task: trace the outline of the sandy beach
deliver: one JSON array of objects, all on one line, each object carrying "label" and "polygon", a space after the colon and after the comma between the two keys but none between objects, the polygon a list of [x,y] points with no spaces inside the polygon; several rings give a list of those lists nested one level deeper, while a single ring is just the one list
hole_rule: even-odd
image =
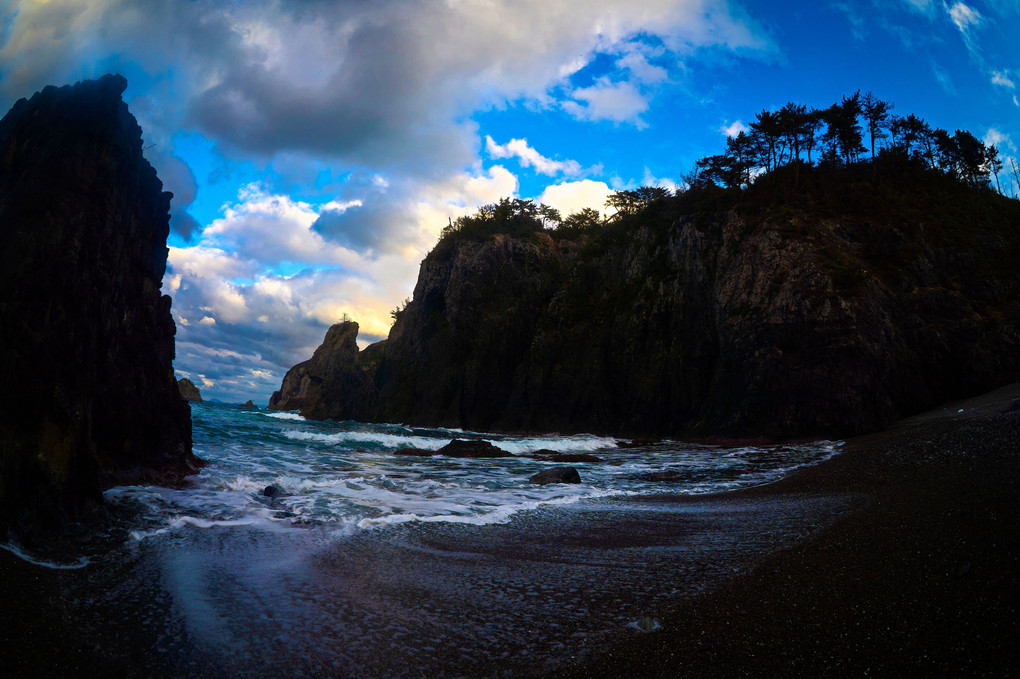
[{"label": "sandy beach", "polygon": [[596,502],[525,513],[499,526],[407,525],[301,555],[283,540],[271,548],[284,566],[260,567],[243,535],[228,539],[205,532],[190,542],[142,548],[114,566],[58,571],[40,568],[0,550],[0,657],[11,676],[666,676],[1013,676],[1018,604],[1020,384],[904,421],[887,432],[854,439],[833,459],[770,485],[716,496],[669,496]]}]

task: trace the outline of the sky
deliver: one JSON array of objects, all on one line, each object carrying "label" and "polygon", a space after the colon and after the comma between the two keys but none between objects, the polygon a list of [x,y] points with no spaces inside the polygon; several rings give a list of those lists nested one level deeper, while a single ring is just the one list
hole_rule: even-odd
[{"label": "sky", "polygon": [[[361,346],[385,338],[393,310],[412,294],[420,263],[448,221],[502,197],[534,198],[568,214],[585,206],[602,210],[609,192],[651,184],[669,187],[701,157],[724,151],[726,135],[743,130],[757,112],[793,102],[823,108],[860,89],[894,104],[896,115],[916,114],[937,128],[966,129],[1010,158],[1020,157],[1020,0],[817,0],[813,2],[681,0],[0,0],[0,111],[44,87],[119,72],[129,80],[124,97],[143,130],[145,154],[173,196],[165,293],[172,296],[177,333],[176,373],[197,383],[205,399],[265,404],[291,365],[309,358],[330,325],[346,316],[359,322]],[[1020,188],[1004,173],[1002,191],[1014,195]]]}]

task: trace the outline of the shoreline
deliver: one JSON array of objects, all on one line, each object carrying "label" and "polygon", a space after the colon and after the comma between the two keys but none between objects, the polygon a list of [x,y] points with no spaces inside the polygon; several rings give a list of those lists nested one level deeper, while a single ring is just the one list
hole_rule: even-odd
[{"label": "shoreline", "polygon": [[1020,673],[1012,655],[1020,632],[1020,401],[1020,383],[956,403],[905,419],[885,431],[849,439],[840,455],[771,484],[727,493],[731,498],[772,498],[786,495],[850,493],[862,500],[838,521],[790,547],[760,554],[753,568],[731,578],[713,591],[679,602],[654,633],[633,635],[553,675],[559,677],[731,677],[848,676],[1011,677]]},{"label": "shoreline", "polygon": [[[888,431],[849,440],[838,455],[773,483],[714,495],[659,495],[591,503],[532,513],[505,524],[473,528],[453,525],[407,526],[331,547],[306,560],[299,572],[304,594],[325,592],[343,600],[344,611],[328,610],[336,630],[369,614],[411,626],[406,645],[393,646],[388,636],[336,638],[332,652],[352,644],[364,646],[362,656],[342,655],[357,676],[400,676],[410,668],[432,669],[430,676],[751,676],[844,675],[1011,676],[1007,653],[1018,633],[1018,451],[1020,447],[1020,385],[1013,386],[902,421]],[[104,588],[132,589],[119,578],[139,579],[141,570],[167,579],[166,550],[153,548],[151,556],[105,570],[56,571],[32,565],[0,549],[0,659],[19,676],[147,676],[157,669],[176,668],[182,676],[216,676],[215,658],[190,646],[209,640],[187,634],[161,657],[146,660],[149,638],[131,627],[132,609],[96,630],[98,616],[80,601],[92,595],[107,598]],[[292,649],[250,660],[263,650],[245,641],[227,656],[242,675],[273,676],[288,668]],[[425,653],[415,646],[421,616],[452,640]],[[164,631],[183,627],[177,609],[167,603],[155,612]],[[281,585],[270,598],[284,620],[291,590]],[[649,634],[627,626],[647,615],[662,625]],[[248,621],[240,637],[257,639],[269,630]],[[290,612],[319,623],[322,613],[297,606]],[[457,642],[474,648],[470,661],[454,654]],[[188,547],[195,555],[211,536],[199,534]],[[154,589],[152,599],[172,600],[165,589]],[[312,672],[324,666],[302,657]]]}]

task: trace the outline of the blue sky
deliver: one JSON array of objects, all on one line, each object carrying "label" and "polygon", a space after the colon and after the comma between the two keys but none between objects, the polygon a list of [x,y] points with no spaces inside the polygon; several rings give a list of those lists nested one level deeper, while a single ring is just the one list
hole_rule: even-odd
[{"label": "blue sky", "polygon": [[[195,380],[206,398],[265,403],[290,366],[309,357],[330,324],[346,314],[360,323],[362,344],[385,337],[392,309],[412,293],[419,264],[448,220],[505,196],[535,197],[568,213],[584,206],[602,208],[607,192],[650,184],[669,186],[699,158],[723,150],[726,135],[754,119],[754,113],[792,101],[822,108],[859,89],[894,103],[897,115],[915,113],[935,127],[969,130],[1008,158],[1020,156],[1020,0],[949,2],[930,0],[810,2],[679,0],[420,0],[328,1],[39,0],[0,3],[0,108],[44,87],[120,71],[130,82],[124,97],[144,130],[146,154],[173,193],[169,267],[164,283],[178,328],[176,371]],[[1004,191],[1018,193],[1017,185],[1003,174]]]}]

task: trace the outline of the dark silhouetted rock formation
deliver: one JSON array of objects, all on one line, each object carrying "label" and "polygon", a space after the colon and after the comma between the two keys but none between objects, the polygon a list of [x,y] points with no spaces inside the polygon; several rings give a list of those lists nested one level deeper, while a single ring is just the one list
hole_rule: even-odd
[{"label": "dark silhouetted rock formation", "polygon": [[437,450],[436,454],[457,458],[464,458],[485,459],[511,457],[512,454],[499,448],[488,441],[455,439],[448,444]]},{"label": "dark silhouetted rock formation", "polygon": [[291,368],[285,376],[280,391],[274,392],[270,399],[269,408],[279,410],[299,410],[302,415],[311,419],[368,420],[374,411],[375,391],[370,373],[362,364],[362,353],[369,357],[372,352],[359,352],[356,342],[359,326],[356,322],[344,321],[333,326],[329,329],[321,346],[316,349],[312,358]]},{"label": "dark silhouetted rock formation", "polygon": [[566,483],[567,484],[581,484],[581,479],[579,473],[574,467],[553,467],[534,474],[529,479],[529,483],[539,485]]},{"label": "dark silhouetted rock formation", "polygon": [[66,87],[48,87],[28,100],[19,100],[0,123],[0,384],[0,532],[12,531],[27,540],[56,532],[102,503],[101,491],[112,484],[175,481],[195,471],[200,462],[192,455],[190,408],[179,392],[172,370],[175,327],[170,313],[171,299],[159,293],[166,263],[170,197],[142,153],[141,130],[120,97],[127,82],[119,75]]},{"label": "dark silhouetted rock formation", "polygon": [[1020,203],[938,174],[907,166],[874,180],[869,169],[802,170],[796,180],[775,172],[742,191],[698,190],[662,199],[587,232],[561,235],[538,227],[505,232],[450,231],[423,261],[412,300],[401,310],[377,361],[369,420],[482,430],[588,432],[637,435],[700,434],[777,438],[840,437],[876,430],[904,416],[1020,380]]},{"label": "dark silhouetted rock formation", "polygon": [[254,403],[253,401],[249,399],[248,401],[241,405],[241,407],[251,409],[255,409],[257,410],[258,408]]},{"label": "dark silhouetted rock formation", "polygon": [[181,397],[190,402],[203,402],[199,388],[187,378],[182,378],[178,380],[178,386]]}]

